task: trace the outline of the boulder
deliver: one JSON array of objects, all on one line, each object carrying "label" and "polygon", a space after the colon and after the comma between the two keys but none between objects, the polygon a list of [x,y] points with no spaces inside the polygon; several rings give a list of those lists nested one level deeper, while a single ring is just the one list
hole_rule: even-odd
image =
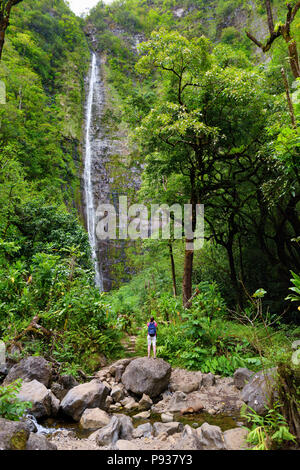
[{"label": "boulder", "polygon": [[28,427],[25,422],[11,421],[0,417],[0,450],[25,450],[30,433]]},{"label": "boulder", "polygon": [[241,395],[241,399],[258,414],[263,415],[267,412],[266,406],[269,404],[272,399],[276,398],[276,368],[273,368],[266,371],[261,371],[257,373],[250,379],[249,383],[245,385],[242,391]]},{"label": "boulder", "polygon": [[139,409],[142,411],[146,411],[150,409],[153,404],[153,402],[149,396],[145,394],[144,393],[140,401],[139,402]]},{"label": "boulder", "polygon": [[30,356],[23,359],[17,364],[12,367],[9,371],[4,381],[4,385],[8,384],[15,381],[16,379],[21,378],[25,381],[29,381],[36,380],[41,383],[46,387],[48,387],[51,379],[51,371],[52,367],[51,364],[42,357],[34,356]]},{"label": "boulder", "polygon": [[247,436],[249,432],[246,428],[235,428],[225,431],[223,434],[226,447],[229,450],[236,450],[247,449],[248,445],[246,441]]},{"label": "boulder", "polygon": [[200,450],[201,448],[199,438],[195,430],[190,427],[189,425],[185,425],[181,436],[173,448],[176,450]]},{"label": "boulder", "polygon": [[140,419],[149,419],[151,415],[150,411],[149,410],[147,411],[141,412],[133,416],[133,419],[139,420]]},{"label": "boulder", "polygon": [[223,434],[219,426],[214,426],[207,423],[203,423],[202,426],[195,431],[199,439],[199,445],[201,450],[226,450]]},{"label": "boulder", "polygon": [[132,439],[132,436],[134,429],[131,418],[128,416],[119,413],[118,418],[120,426],[119,433],[119,438],[121,439],[125,439],[129,440]]},{"label": "boulder", "polygon": [[91,434],[90,439],[95,439],[95,442],[100,446],[107,446],[116,443],[119,437],[120,428],[121,424],[119,420],[116,416],[115,417],[114,415],[109,424],[94,433],[95,435],[96,436],[92,435]]},{"label": "boulder", "polygon": [[61,411],[66,415],[71,416],[75,421],[79,421],[82,414],[86,408],[95,408],[97,407],[103,409],[105,408],[106,398],[110,390],[99,381],[93,379],[93,381],[83,384],[77,386],[71,389],[64,398],[61,403],[60,406]]},{"label": "boulder", "polygon": [[59,402],[52,392],[48,389],[41,383],[36,380],[31,380],[33,381],[23,383],[19,392],[17,398],[22,401],[28,401],[32,403],[32,407],[29,412],[36,417],[35,418],[49,417],[49,416],[57,414]]},{"label": "boulder", "polygon": [[91,408],[89,409],[85,409],[80,419],[80,424],[81,428],[86,429],[95,430],[101,428],[105,426],[109,423],[111,418],[110,417],[105,411],[100,409],[101,408]]},{"label": "boulder", "polygon": [[66,395],[68,391],[79,384],[76,380],[72,375],[62,375],[64,376],[60,376],[57,382],[53,382],[51,386],[51,390],[57,398],[61,401]]},{"label": "boulder", "polygon": [[114,401],[115,402],[120,402],[124,397],[124,391],[122,387],[120,386],[116,386],[112,388],[110,395]]},{"label": "boulder", "polygon": [[140,396],[145,394],[152,398],[157,396],[167,388],[171,373],[171,367],[168,363],[161,359],[138,358],[132,361],[127,367],[122,377],[122,382],[126,389]]},{"label": "boulder", "polygon": [[193,372],[182,369],[177,368],[172,370],[170,379],[170,383],[169,387],[171,391],[181,391],[185,393],[190,393],[194,391],[198,390],[201,385],[202,381],[202,376],[201,372]]},{"label": "boulder", "polygon": [[123,373],[124,373],[125,369],[126,368],[122,365],[118,365],[120,366],[116,366],[115,375],[115,380],[117,383],[121,381]]},{"label": "boulder", "polygon": [[162,413],[161,415],[161,419],[162,423],[168,423],[173,421],[173,414],[169,413]]},{"label": "boulder", "polygon": [[[123,405],[125,409],[129,411],[135,409],[136,409],[140,406],[139,405],[132,397],[128,397],[128,399],[125,399],[126,400],[125,405]],[[122,402],[121,403],[123,404],[124,399]]]},{"label": "boulder", "polygon": [[234,384],[238,389],[242,389],[250,380],[251,378],[254,374],[254,372],[246,368],[238,368],[234,373],[233,378]]},{"label": "boulder", "polygon": [[153,429],[151,423],[146,423],[136,427],[133,432],[133,439],[145,437],[150,437],[152,434]]},{"label": "boulder", "polygon": [[202,379],[202,386],[205,388],[210,387],[214,385],[215,385],[215,378],[214,374],[210,373],[206,374],[203,374]]},{"label": "boulder", "polygon": [[26,446],[26,450],[36,451],[37,450],[41,450],[45,451],[52,450],[57,450],[57,446],[53,443],[48,440],[45,435],[39,435],[32,433],[31,432]]},{"label": "boulder", "polygon": [[171,435],[182,431],[183,427],[182,423],[178,422],[163,423],[157,422],[153,424],[154,435],[157,436],[161,434],[166,433],[167,435]]}]

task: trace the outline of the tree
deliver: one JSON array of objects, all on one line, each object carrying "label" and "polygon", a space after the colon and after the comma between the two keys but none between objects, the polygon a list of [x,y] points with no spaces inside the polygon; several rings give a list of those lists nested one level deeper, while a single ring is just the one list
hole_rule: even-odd
[{"label": "tree", "polygon": [[264,44],[255,38],[250,32],[246,32],[247,36],[260,48],[265,52],[269,51],[274,41],[279,37],[283,37],[286,42],[288,46],[289,58],[291,69],[294,77],[296,78],[300,77],[300,66],[296,40],[292,37],[291,30],[291,25],[294,20],[297,13],[300,8],[300,1],[293,2],[286,5],[287,11],[285,23],[280,23],[274,26],[274,22],[271,4],[271,0],[267,0],[265,1],[267,13],[267,18],[270,35],[266,40]]},{"label": "tree", "polygon": [[[211,52],[211,43],[204,37],[188,40],[177,33],[161,31],[152,33],[150,41],[141,45],[141,51],[145,54],[140,60],[136,68],[142,73],[154,69],[159,74],[156,104],[143,120],[138,132],[141,138],[143,151],[148,153],[146,170],[155,178],[159,175],[182,174],[182,191],[188,199],[193,208],[192,226],[194,231],[196,223],[195,217],[196,205],[222,197],[226,191],[238,192],[238,187],[243,181],[247,181],[252,173],[258,170],[254,157],[263,139],[265,119],[263,107],[265,102],[261,81],[262,77],[257,73],[245,71],[232,67],[222,68],[217,66],[215,59]],[[189,248],[194,241],[186,238],[182,292],[184,305],[188,307],[192,292],[192,281],[194,250]],[[234,287],[238,292],[238,284],[232,254],[233,238],[236,232],[233,217],[227,218],[233,228],[225,246],[227,250]],[[236,208],[227,204],[226,209],[231,215]],[[212,214],[212,224],[217,225]]]},{"label": "tree", "polygon": [[9,24],[9,20],[11,11],[11,8],[19,3],[24,0],[0,0],[0,59],[1,61],[3,46],[4,46],[5,36],[6,30]]}]

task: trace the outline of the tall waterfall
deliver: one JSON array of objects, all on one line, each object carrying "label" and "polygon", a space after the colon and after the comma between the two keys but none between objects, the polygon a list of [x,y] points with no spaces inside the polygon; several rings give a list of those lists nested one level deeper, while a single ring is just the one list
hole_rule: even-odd
[{"label": "tall waterfall", "polygon": [[85,136],[85,159],[83,179],[84,179],[85,207],[86,205],[86,224],[88,232],[92,255],[95,268],[95,284],[102,292],[103,288],[103,278],[99,261],[97,257],[96,219],[93,183],[92,179],[93,173],[94,154],[92,142],[93,136],[93,107],[94,99],[97,83],[97,78],[99,75],[99,68],[97,64],[97,58],[94,52],[92,54],[91,69],[89,83],[89,88],[86,106],[85,123],[86,123]]}]

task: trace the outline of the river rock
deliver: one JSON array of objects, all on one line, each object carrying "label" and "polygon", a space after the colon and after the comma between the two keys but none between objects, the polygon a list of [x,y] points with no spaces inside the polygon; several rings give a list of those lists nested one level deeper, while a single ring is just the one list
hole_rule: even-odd
[{"label": "river rock", "polygon": [[149,396],[145,394],[144,393],[140,401],[139,402],[139,409],[142,411],[146,411],[150,409],[153,404],[153,402]]},{"label": "river rock", "polygon": [[236,450],[247,449],[248,445],[246,441],[247,436],[249,432],[247,429],[243,428],[234,428],[224,432],[223,434],[226,447],[229,450]]},{"label": "river rock", "polygon": [[24,422],[12,421],[2,418],[0,418],[0,450],[25,450],[26,446],[30,433],[27,426]]},{"label": "river rock", "polygon": [[198,435],[195,430],[190,427],[189,425],[185,425],[181,437],[177,441],[174,447],[173,445],[174,450],[200,450],[201,448],[200,441]]},{"label": "river rock", "polygon": [[122,377],[122,382],[126,389],[138,395],[142,395],[145,394],[152,398],[157,396],[167,388],[171,373],[171,366],[162,359],[157,359],[139,358],[132,361],[127,367]]},{"label": "river rock", "polygon": [[135,420],[142,419],[149,419],[151,414],[149,410],[147,411],[141,412],[133,416],[133,419],[137,419]]},{"label": "river rock", "polygon": [[79,421],[82,414],[86,408],[99,408],[104,409],[107,396],[110,390],[99,381],[95,380],[93,381],[79,385],[71,389],[64,398],[61,403],[60,406],[61,411],[66,415],[71,416],[75,421]]},{"label": "river rock", "polygon": [[206,374],[203,374],[202,379],[202,386],[205,388],[210,387],[214,385],[215,385],[216,380],[214,374],[210,373]]},{"label": "river rock", "polygon": [[136,439],[136,438],[149,437],[152,435],[153,429],[151,423],[147,423],[137,426],[138,427],[134,429],[133,434],[133,438]]},{"label": "river rock", "polygon": [[254,374],[254,372],[246,368],[238,368],[234,373],[233,377],[234,381],[234,385],[239,389],[242,389],[249,381]]},{"label": "river rock", "polygon": [[105,426],[109,423],[111,418],[110,417],[105,411],[99,408],[92,408],[88,409],[85,409],[80,419],[80,426],[84,429],[96,430]]},{"label": "river rock", "polygon": [[16,379],[21,378],[25,381],[29,381],[36,380],[41,383],[46,387],[48,387],[51,379],[51,371],[52,367],[51,364],[42,357],[34,356],[30,356],[23,359],[17,364],[12,367],[9,371],[4,381],[4,385],[8,384],[15,381]]},{"label": "river rock", "polygon": [[172,370],[170,379],[170,383],[169,387],[170,391],[181,391],[185,393],[190,393],[194,391],[198,390],[201,385],[202,381],[202,376],[201,372],[193,372],[182,369],[177,368]]},{"label": "river rock", "polygon": [[157,436],[163,433],[166,433],[167,435],[171,435],[182,431],[183,427],[182,423],[178,422],[176,422],[164,423],[157,422],[153,424],[153,427],[154,435]]},{"label": "river rock", "polygon": [[[123,405],[126,410],[130,411],[131,410],[136,409],[140,406],[139,405],[132,397],[128,397],[128,399],[125,399],[126,401],[125,405]],[[121,403],[123,404],[124,400],[122,400]]]},{"label": "river rock", "polygon": [[203,423],[201,427],[195,430],[198,436],[199,440],[200,449],[205,450],[226,450],[223,434],[219,426],[214,426],[207,423]]},{"label": "river rock", "polygon": [[118,385],[118,386],[113,387],[111,391],[110,395],[115,402],[118,402],[124,398],[124,391],[122,387]]},{"label": "river rock", "polygon": [[49,390],[41,383],[36,380],[31,380],[33,381],[23,383],[19,392],[17,398],[22,401],[28,401],[32,403],[32,407],[29,412],[37,418],[48,417],[57,414],[59,406],[59,402],[50,390]]},{"label": "river rock", "polygon": [[26,446],[26,450],[36,451],[37,450],[47,451],[50,450],[57,450],[57,446],[53,443],[48,440],[45,435],[39,435],[32,433],[31,432]]},{"label": "river rock", "polygon": [[130,417],[123,414],[120,414],[117,416],[120,424],[119,435],[120,439],[125,439],[129,440],[132,439],[132,436],[134,429],[131,418]]},{"label": "river rock", "polygon": [[95,439],[95,442],[100,446],[107,446],[116,443],[119,437],[120,427],[121,425],[119,420],[116,416],[112,416],[114,417],[111,419],[109,424],[97,431],[93,434],[90,437],[91,440]]},{"label": "river rock", "polygon": [[173,414],[169,413],[162,413],[161,415],[161,419],[162,423],[166,423],[173,422]]},{"label": "river rock", "polygon": [[262,415],[266,414],[267,410],[266,407],[272,399],[277,396],[276,389],[276,368],[272,368],[264,372],[262,371],[256,373],[244,387],[241,394],[241,399],[258,414]]}]

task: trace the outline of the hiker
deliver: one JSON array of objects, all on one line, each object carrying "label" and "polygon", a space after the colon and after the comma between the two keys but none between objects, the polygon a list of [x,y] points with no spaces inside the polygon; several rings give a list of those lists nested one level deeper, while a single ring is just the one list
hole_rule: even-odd
[{"label": "hiker", "polygon": [[150,358],[151,352],[151,342],[153,346],[153,354],[154,360],[156,357],[156,348],[157,328],[157,324],[154,320],[154,317],[151,317],[149,323],[147,323],[148,331],[148,337],[147,335],[148,343],[148,358]]}]

